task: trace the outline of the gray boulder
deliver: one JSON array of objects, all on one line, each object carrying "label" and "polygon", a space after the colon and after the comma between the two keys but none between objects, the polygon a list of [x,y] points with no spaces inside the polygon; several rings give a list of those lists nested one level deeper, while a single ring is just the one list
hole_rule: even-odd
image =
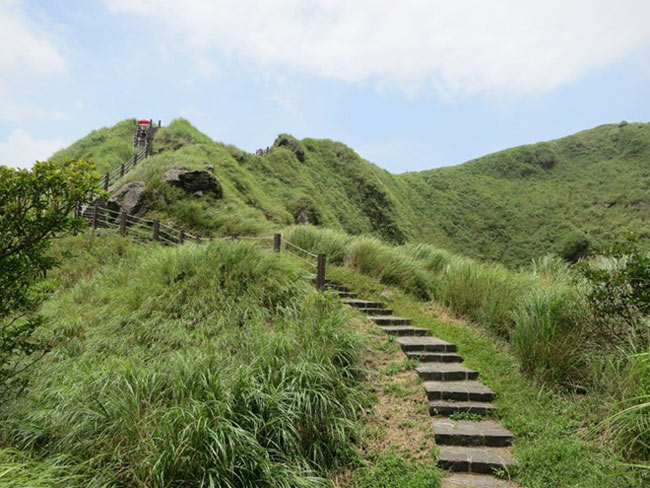
[{"label": "gray boulder", "polygon": [[146,210],[144,202],[146,187],[145,183],[141,181],[134,181],[124,185],[111,196],[106,203],[106,207],[111,211],[119,213],[124,212],[129,215],[134,215],[138,216],[144,214]]},{"label": "gray boulder", "polygon": [[212,192],[217,198],[221,198],[223,194],[221,185],[215,177],[207,171],[197,170],[192,171],[176,169],[170,169],[163,174],[163,178],[165,182],[173,186],[181,188],[191,193],[202,192]]},{"label": "gray boulder", "polygon": [[296,224],[301,225],[308,224],[310,223],[309,214],[307,210],[308,209],[302,208],[296,212],[295,218],[294,216],[295,222]]}]

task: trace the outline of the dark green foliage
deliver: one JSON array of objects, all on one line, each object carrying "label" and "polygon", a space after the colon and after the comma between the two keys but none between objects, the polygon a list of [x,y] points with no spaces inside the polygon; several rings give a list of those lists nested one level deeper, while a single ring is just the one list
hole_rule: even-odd
[{"label": "dark green foliage", "polygon": [[650,312],[650,254],[640,250],[634,238],[609,250],[606,258],[601,258],[594,263],[584,262],[579,268],[583,275],[589,281],[590,287],[588,296],[597,330],[605,334],[610,341],[614,338],[622,338],[627,341],[634,337],[633,346],[644,349],[650,346],[650,333],[647,322]]},{"label": "dark green foliage", "polygon": [[59,235],[78,229],[82,223],[70,216],[73,208],[94,198],[97,193],[97,177],[91,164],[84,160],[60,162],[37,162],[31,170],[18,170],[0,166],[0,404],[8,400],[11,392],[24,388],[27,379],[22,373],[41,357],[48,346],[33,337],[33,332],[43,324],[44,319],[35,313],[38,305],[45,296],[45,288],[36,286],[55,262],[47,253],[51,240]]},{"label": "dark green foliage", "polygon": [[590,239],[583,233],[575,231],[568,234],[564,237],[560,253],[558,254],[569,263],[575,263],[588,255],[590,248]]}]

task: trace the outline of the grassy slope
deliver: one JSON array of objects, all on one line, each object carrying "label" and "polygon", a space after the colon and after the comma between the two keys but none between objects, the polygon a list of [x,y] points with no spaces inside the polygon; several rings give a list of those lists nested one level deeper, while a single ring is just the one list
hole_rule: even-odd
[{"label": "grassy slope", "polygon": [[358,386],[361,375],[359,357],[364,341],[355,329],[348,312],[336,298],[310,294],[305,272],[284,257],[247,244],[218,243],[169,249],[154,245],[140,245],[121,238],[92,238],[86,234],[57,243],[66,259],[53,277],[58,294],[45,304],[44,313],[52,319],[44,333],[54,347],[32,372],[30,392],[0,411],[0,486],[212,486],[273,487],[322,487],[327,471],[347,459],[356,416],[365,401]]},{"label": "grassy slope", "polygon": [[[183,120],[176,120],[156,135],[156,149],[160,153],[127,176],[124,181],[140,179],[166,197],[166,204],[150,191],[150,205],[159,213],[193,229],[219,233],[260,233],[292,223],[299,209],[304,209],[315,223],[354,234],[369,233],[395,243],[410,240],[430,242],[463,255],[518,265],[549,252],[561,252],[568,242],[587,234],[593,245],[605,244],[631,231],[646,239],[650,234],[650,124],[605,125],[551,142],[513,148],[454,167],[399,175],[391,174],[360,158],[355,152],[343,144],[327,140],[304,139],[293,143],[305,151],[305,162],[300,162],[288,147],[274,147],[264,157],[245,153],[234,147],[216,143]],[[101,170],[130,154],[130,120],[109,129],[100,129],[57,155],[95,157]],[[224,187],[224,200],[191,197],[160,182],[162,173],[169,168],[202,169],[211,164]]]}]

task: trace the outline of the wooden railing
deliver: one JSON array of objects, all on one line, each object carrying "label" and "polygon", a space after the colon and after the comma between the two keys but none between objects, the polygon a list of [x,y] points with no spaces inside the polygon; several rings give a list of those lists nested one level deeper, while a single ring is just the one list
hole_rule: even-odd
[{"label": "wooden railing", "polygon": [[277,233],[272,236],[246,236],[234,235],[215,237],[206,237],[164,224],[157,220],[148,219],[113,210],[95,203],[90,211],[78,211],[76,216],[88,220],[93,232],[102,228],[111,229],[116,229],[121,236],[127,236],[142,241],[152,241],[159,242],[164,245],[181,245],[187,242],[194,242],[199,244],[216,240],[239,241],[247,240],[256,241],[261,245],[269,248],[276,252],[285,252],[312,269],[314,273],[316,285],[320,290],[325,286],[326,264],[326,255],[322,253],[316,254],[306,250],[283,238],[281,234]]},{"label": "wooden railing", "polygon": [[[178,229],[164,224],[157,220],[148,219],[109,209],[96,202],[84,208],[78,207],[75,211],[75,217],[84,218],[90,222],[93,232],[101,228],[110,228],[117,229],[120,235],[132,237],[139,240],[151,240],[167,245],[181,245],[188,241],[199,243],[217,240],[254,240],[271,248],[276,252],[285,252],[314,270],[316,286],[321,290],[325,285],[326,261],[326,255],[322,253],[316,254],[306,250],[285,239],[278,233],[268,237],[231,235],[229,236],[205,238],[198,234],[194,235],[182,229]],[[140,162],[152,154],[150,139],[147,139],[147,144],[140,152],[136,153],[128,160],[104,175],[101,181],[104,191],[116,190],[117,182]]]}]

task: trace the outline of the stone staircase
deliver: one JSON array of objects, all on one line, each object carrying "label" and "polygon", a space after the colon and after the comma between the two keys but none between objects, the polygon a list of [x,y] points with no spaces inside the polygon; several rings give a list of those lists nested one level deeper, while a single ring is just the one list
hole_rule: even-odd
[{"label": "stone staircase", "polygon": [[336,291],[346,304],[364,314],[386,333],[395,336],[395,341],[407,357],[419,360],[416,371],[422,380],[428,403],[430,415],[434,416],[433,429],[436,443],[439,449],[438,467],[454,472],[442,482],[442,488],[497,488],[516,487],[516,485],[491,476],[495,471],[509,470],[517,465],[510,451],[513,435],[498,423],[484,418],[499,409],[492,403],[496,394],[478,381],[479,373],[464,366],[462,357],[458,353],[456,345],[430,335],[428,329],[413,326],[408,318],[394,316],[392,310],[385,308],[382,303],[360,299],[346,287],[335,281],[326,280],[326,287]]}]

